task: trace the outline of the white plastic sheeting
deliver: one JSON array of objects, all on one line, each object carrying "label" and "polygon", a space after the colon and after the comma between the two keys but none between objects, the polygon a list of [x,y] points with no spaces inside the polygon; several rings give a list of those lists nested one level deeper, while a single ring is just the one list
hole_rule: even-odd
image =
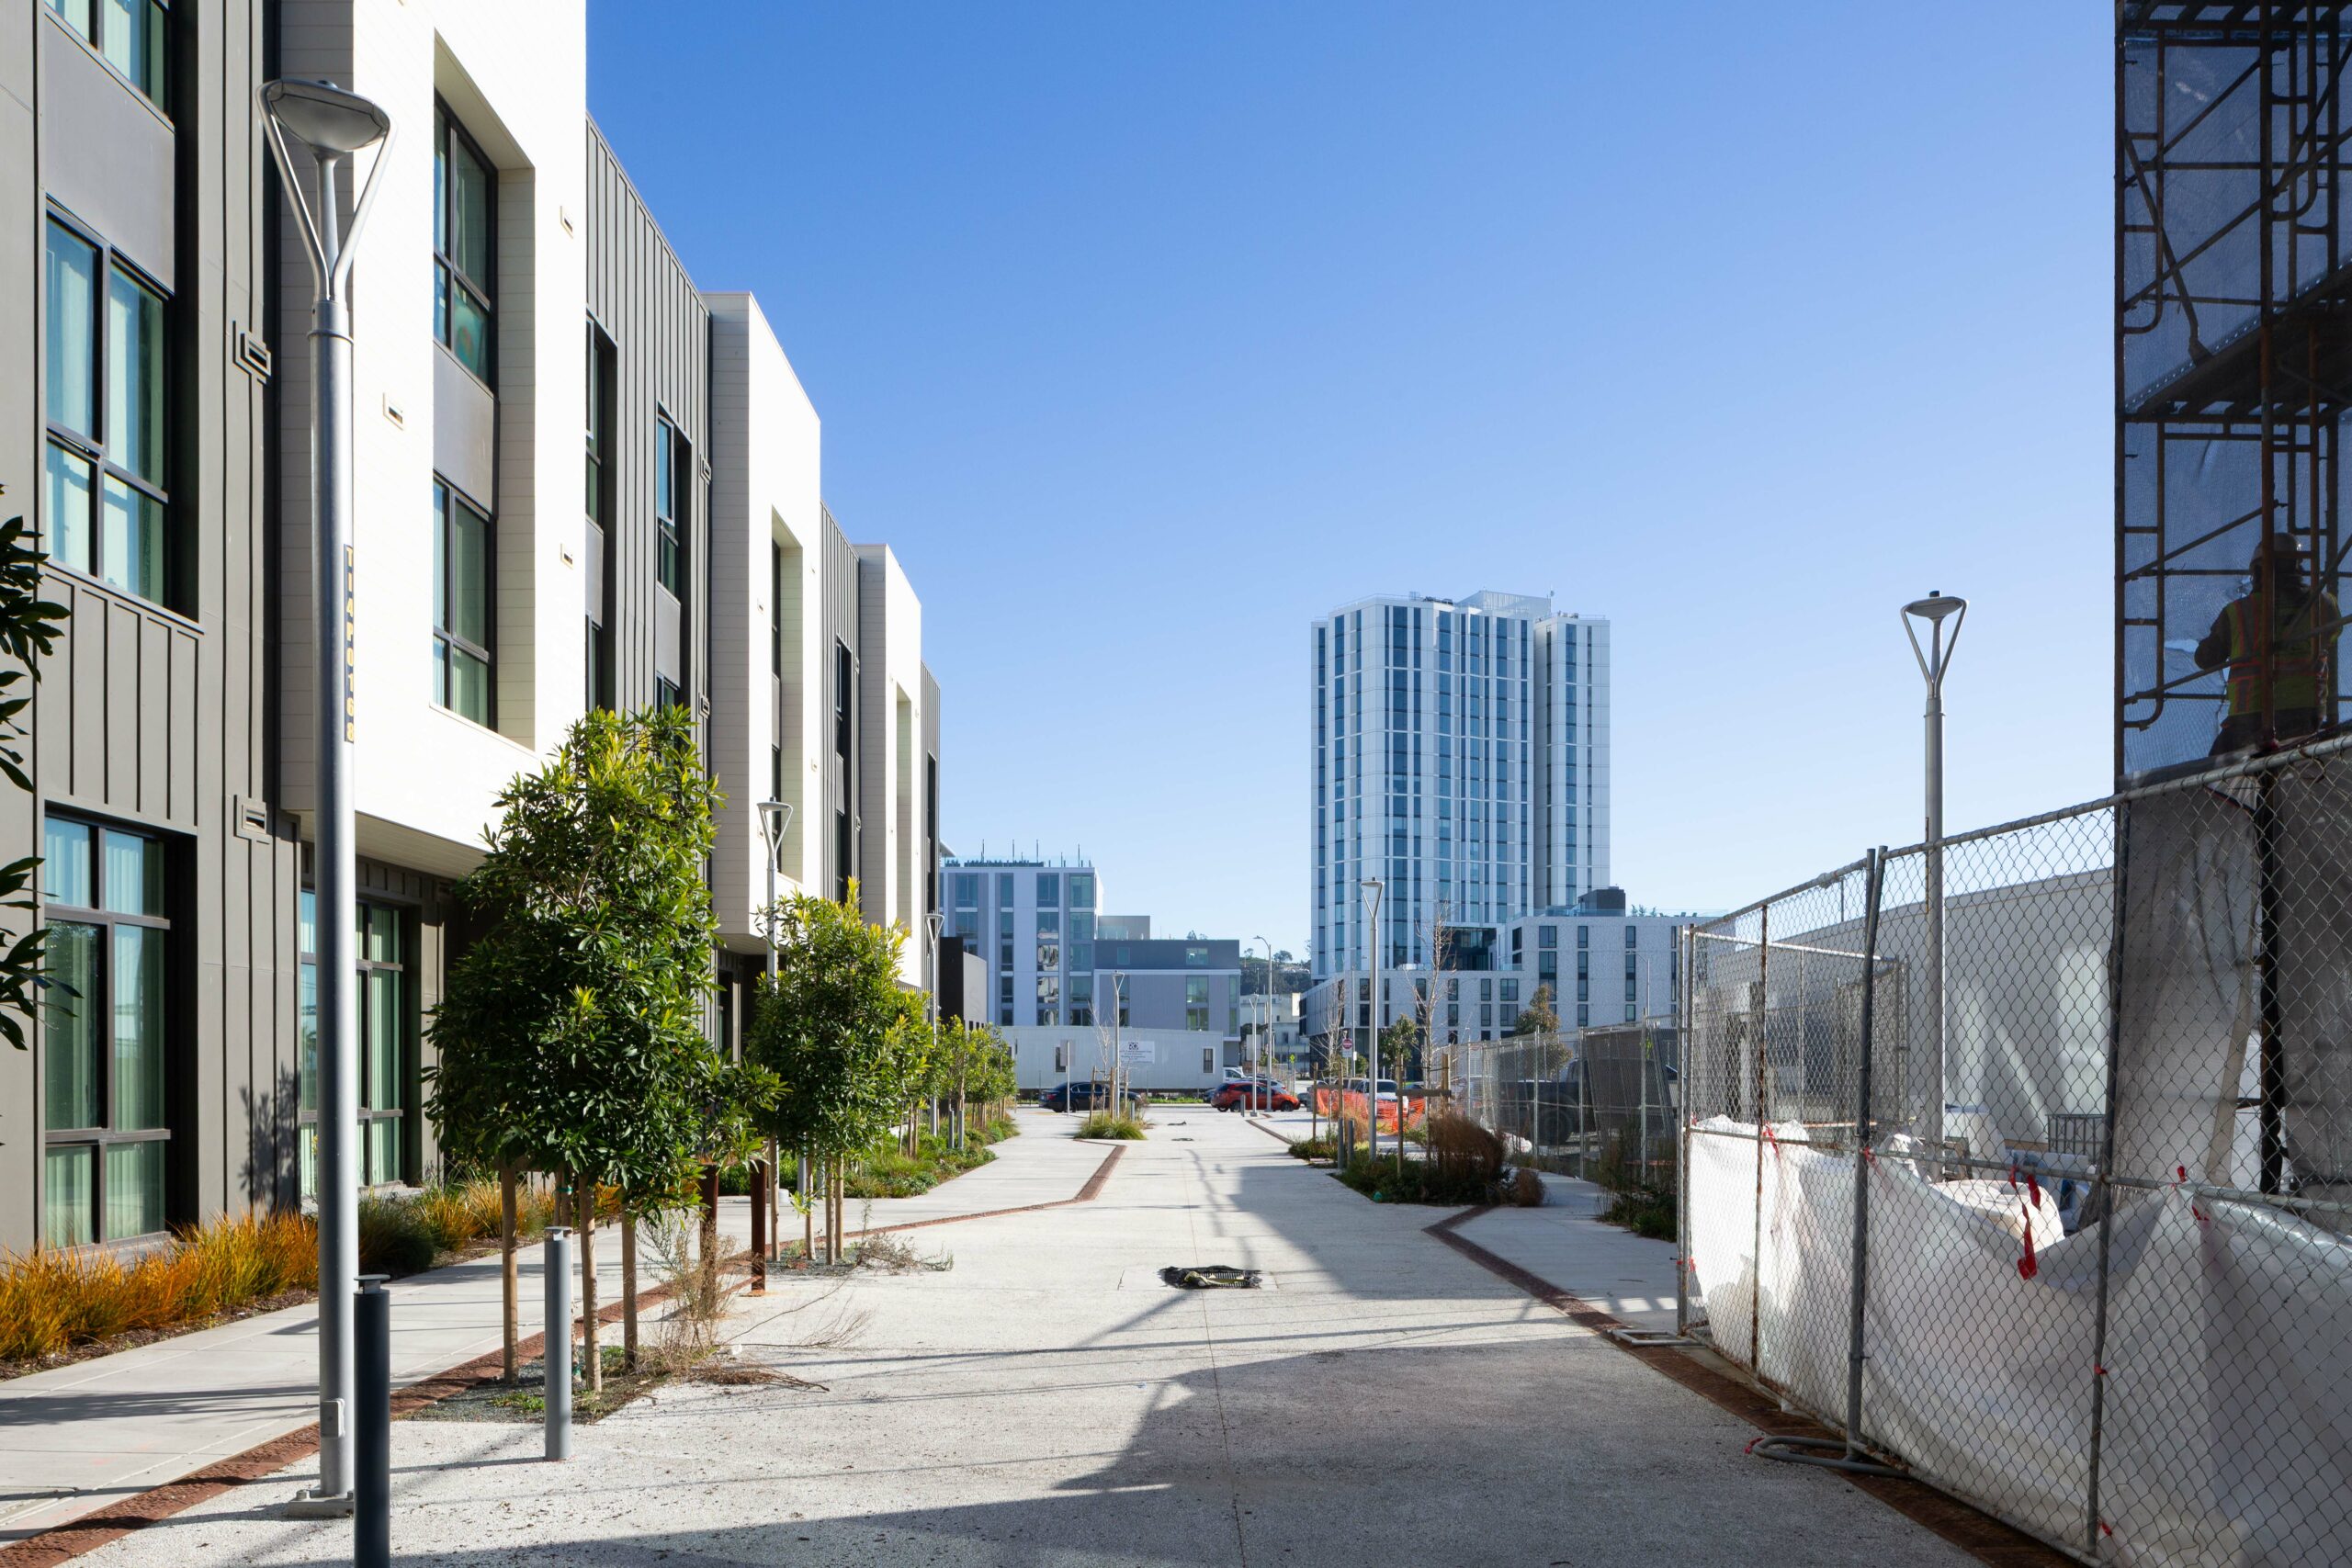
[{"label": "white plastic sheeting", "polygon": [[[2125,1195],[2109,1243],[2104,1415],[2099,1424],[2098,1557],[2141,1565],[2352,1562],[2352,1244],[2268,1206],[2212,1201],[2181,1189]],[[1962,1199],[1928,1182],[1906,1160],[1872,1160],[1861,1435],[1927,1478],[2047,1539],[2081,1549],[2088,1537],[2097,1347],[2099,1226],[2052,1241],[2047,1213],[2021,1195],[2018,1211]],[[1756,1125],[1717,1117],[1692,1127],[1689,1176],[1690,1263],[1714,1345],[1835,1424],[1844,1420],[1849,1329],[1854,1156],[1809,1145],[1801,1127],[1773,1124],[1759,1149]]]}]

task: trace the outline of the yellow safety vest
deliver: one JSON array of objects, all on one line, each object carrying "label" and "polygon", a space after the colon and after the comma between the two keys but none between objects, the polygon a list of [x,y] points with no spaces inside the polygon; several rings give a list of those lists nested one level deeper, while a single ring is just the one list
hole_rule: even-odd
[{"label": "yellow safety vest", "polygon": [[2258,592],[2231,602],[2222,611],[2230,645],[2226,694],[2232,716],[2262,714],[2263,649],[2256,634],[2262,613],[2251,607],[2271,604],[2271,713],[2316,710],[2324,661],[2322,640],[2318,633],[2319,612],[2326,597],[2314,592],[2294,605],[2272,604],[2267,595]]}]

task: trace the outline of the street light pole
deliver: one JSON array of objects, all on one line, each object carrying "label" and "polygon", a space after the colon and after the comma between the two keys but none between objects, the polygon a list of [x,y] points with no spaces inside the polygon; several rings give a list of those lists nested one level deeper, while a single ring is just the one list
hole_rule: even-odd
[{"label": "street light pole", "polygon": [[[1380,1077],[1380,1042],[1383,970],[1379,918],[1385,886],[1382,878],[1364,878],[1361,885],[1366,895],[1370,910],[1367,931],[1371,996],[1367,1090],[1368,1114],[1368,1156],[1376,1167],[1378,1156],[1378,1084]],[[1400,1138],[1402,1130],[1402,1108],[1400,1089]]]},{"label": "street light pole", "polygon": [[[789,803],[771,800],[761,803],[757,808],[766,846],[765,974],[773,994],[779,963],[777,934],[778,882],[784,842],[796,808]],[[769,1141],[770,1167],[766,1173],[768,1210],[774,1214],[778,1186],[779,1153],[772,1137]],[[799,1156],[796,1194],[805,1206],[809,1193],[807,1154],[804,1150]],[[781,1246],[772,1222],[768,1240],[771,1248],[780,1253]]]},{"label": "street light pole", "polygon": [[[358,1101],[356,859],[351,756],[356,718],[351,656],[355,583],[351,518],[354,491],[349,294],[356,245],[390,151],[393,129],[390,114],[371,101],[330,84],[278,79],[260,87],[256,106],[291,202],[315,284],[311,332],[316,750],[314,863],[317,944],[320,1480],[306,1502],[319,1512],[348,1512],[354,1483],[355,1362],[353,1303],[357,1276]],[[345,231],[342,229],[338,175],[356,152],[379,147]],[[296,146],[310,156],[307,170],[296,160]]]},{"label": "street light pole", "polygon": [[[1934,1161],[1939,1156],[1944,1140],[1946,1018],[1943,869],[1943,722],[1942,686],[1968,606],[1966,600],[1936,592],[1903,607],[1903,623],[1927,686],[1925,711],[1925,985],[1928,999],[1928,1043],[1921,1072],[1927,1093],[1921,1135]],[[1924,623],[1929,635],[1923,649],[1916,622]],[[1943,623],[1951,618],[1949,636]]]},{"label": "street light pole", "polygon": [[[943,911],[934,909],[926,914],[924,920],[928,958],[926,967],[926,1005],[927,1021],[935,1038],[938,1019],[937,996],[938,991],[940,939],[945,917]],[[931,1132],[935,1135],[938,1131],[938,1097],[934,1092],[930,1100]]]}]

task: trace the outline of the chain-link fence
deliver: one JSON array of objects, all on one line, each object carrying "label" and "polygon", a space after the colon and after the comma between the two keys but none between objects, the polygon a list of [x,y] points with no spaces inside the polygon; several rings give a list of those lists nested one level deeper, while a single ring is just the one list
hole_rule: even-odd
[{"label": "chain-link fence", "polygon": [[1514,1162],[1591,1179],[1611,1188],[1672,1190],[1678,1148],[1675,1031],[1669,1023],[1657,1021],[1525,1035],[1454,1047],[1462,1063],[1461,1100],[1469,1115],[1502,1136]]},{"label": "chain-link fence", "polygon": [[1689,931],[1683,1010],[1685,1306],[1715,1347],[1851,1439],[2085,1560],[2143,1564],[2352,1562],[2352,751],[2330,748],[2239,767],[1861,862]]}]

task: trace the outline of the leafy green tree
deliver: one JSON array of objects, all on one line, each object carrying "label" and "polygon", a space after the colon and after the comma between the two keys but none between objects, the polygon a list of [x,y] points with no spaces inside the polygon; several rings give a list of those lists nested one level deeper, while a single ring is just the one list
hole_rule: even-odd
[{"label": "leafy green tree", "polygon": [[[25,716],[33,699],[30,690],[15,688],[39,679],[38,660],[51,650],[68,613],[64,606],[42,598],[41,567],[47,557],[33,545],[23,516],[0,524],[0,651],[10,666],[0,670],[0,772],[21,791],[33,791],[20,744],[29,732]],[[28,1049],[27,1031],[45,980],[45,927],[11,937],[0,932],[0,1035],[17,1050]],[[0,866],[0,908],[34,910],[33,882],[41,860],[29,855]]]},{"label": "leafy green tree", "polygon": [[1408,1068],[1416,1053],[1419,1033],[1416,1021],[1408,1015],[1401,1015],[1392,1020],[1380,1035],[1382,1076],[1396,1078],[1400,1084],[1409,1076]]},{"label": "leafy green tree", "polygon": [[1552,989],[1548,985],[1538,985],[1519,1014],[1511,1032],[1514,1036],[1553,1032],[1558,1029],[1558,1022]]},{"label": "leafy green tree", "polygon": [[[746,1059],[774,1077],[778,1093],[763,1117],[765,1128],[784,1147],[829,1164],[863,1150],[881,1136],[909,1102],[910,1086],[905,1073],[907,997],[897,979],[905,931],[866,923],[856,908],[854,886],[849,902],[838,903],[801,892],[781,901],[772,909],[771,931],[777,952],[776,974],[763,977],[746,1041]],[[838,1238],[838,1220],[829,1213],[827,1235]]]},{"label": "leafy green tree", "polygon": [[[481,922],[481,935],[458,959],[428,1032],[440,1063],[428,1070],[427,1111],[452,1158],[554,1174],[580,1192],[589,1382],[601,1385],[592,1265],[594,1193],[616,1186],[629,1208],[673,1194],[738,1089],[701,1030],[717,928],[703,870],[712,847],[716,789],[702,767],[685,710],[666,706],[626,716],[601,710],[583,716],[545,768],[515,778],[497,798],[503,815],[482,863],[458,885],[458,897]],[[632,1309],[635,1280],[624,1280]]]}]

